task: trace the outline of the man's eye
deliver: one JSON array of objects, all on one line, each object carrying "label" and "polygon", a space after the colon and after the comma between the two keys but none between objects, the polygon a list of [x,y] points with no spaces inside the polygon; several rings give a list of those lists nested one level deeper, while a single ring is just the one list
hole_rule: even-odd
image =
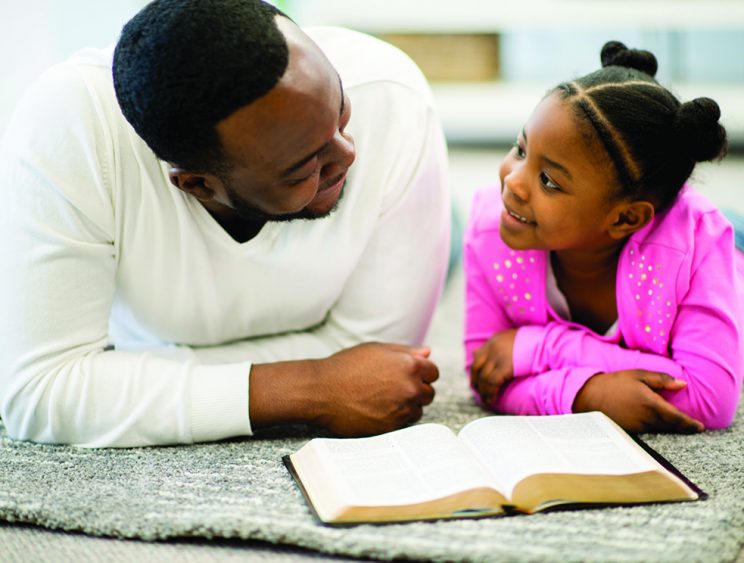
[{"label": "man's eye", "polygon": [[304,177],[296,179],[288,180],[287,183],[290,186],[295,186],[301,184],[306,181],[310,179],[314,174],[314,173]]},{"label": "man's eye", "polygon": [[286,180],[286,184],[290,186],[298,185],[304,182],[309,180],[319,173],[320,169],[319,162],[316,155],[314,159],[303,166],[305,172],[312,163],[313,169],[308,173],[301,177],[294,179],[290,179]]}]

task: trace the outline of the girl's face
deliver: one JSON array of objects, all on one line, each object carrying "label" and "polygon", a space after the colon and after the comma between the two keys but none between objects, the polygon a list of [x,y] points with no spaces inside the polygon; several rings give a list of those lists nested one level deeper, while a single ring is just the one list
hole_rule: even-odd
[{"label": "girl's face", "polygon": [[614,170],[598,140],[582,128],[571,106],[553,92],[539,104],[526,124],[515,145],[502,162],[500,172],[504,210],[501,216],[500,233],[503,240],[510,248],[523,250],[528,249],[590,251],[604,250],[619,243],[609,232],[611,227],[618,219],[621,202],[609,199],[616,186]]}]

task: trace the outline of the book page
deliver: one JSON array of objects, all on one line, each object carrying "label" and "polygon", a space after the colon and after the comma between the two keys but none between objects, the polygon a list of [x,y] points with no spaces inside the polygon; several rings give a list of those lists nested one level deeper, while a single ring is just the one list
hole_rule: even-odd
[{"label": "book page", "polygon": [[393,505],[423,502],[467,489],[492,485],[488,473],[456,437],[452,431],[442,425],[422,424],[375,437],[351,439],[314,439],[318,458],[337,492],[349,505],[366,506]]},{"label": "book page", "polygon": [[566,415],[544,416],[491,416],[469,423],[460,433],[460,437],[493,474],[499,489],[510,498],[515,485],[522,479],[532,474],[545,473],[600,474],[616,475],[648,471],[659,467],[656,461],[632,441],[630,437],[601,413],[579,413]]}]

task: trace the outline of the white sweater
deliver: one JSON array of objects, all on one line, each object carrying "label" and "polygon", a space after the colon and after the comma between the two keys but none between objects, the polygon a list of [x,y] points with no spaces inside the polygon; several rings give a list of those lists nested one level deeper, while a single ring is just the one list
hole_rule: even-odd
[{"label": "white sweater", "polygon": [[389,46],[355,31],[318,27],[308,31],[339,71],[353,106],[348,130],[356,140],[357,156],[338,210],[325,219],[267,224],[254,239],[242,244],[233,240],[198,202],[169,184],[166,164],[158,160],[122,117],[111,86],[111,50],[86,50],[41,75],[21,102],[7,130],[0,157],[0,397],[0,413],[11,436],[21,439],[95,446],[127,446],[205,441],[252,433],[247,396],[251,363],[327,356],[350,345],[371,340],[416,343],[423,341],[443,284],[449,244],[449,197],[446,186],[446,149],[426,81],[410,60]]}]

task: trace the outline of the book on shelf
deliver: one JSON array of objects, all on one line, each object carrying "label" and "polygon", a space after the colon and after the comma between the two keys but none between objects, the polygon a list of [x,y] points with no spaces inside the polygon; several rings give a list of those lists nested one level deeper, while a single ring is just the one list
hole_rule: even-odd
[{"label": "book on shelf", "polygon": [[339,438],[314,438],[292,454],[284,457],[284,462],[317,517],[324,523],[342,524],[491,516],[519,513],[531,514],[549,509],[700,500],[707,496],[659,454],[637,438],[632,437],[605,415],[599,412],[548,416],[489,416],[468,423],[457,434],[442,424],[420,424],[373,437],[347,439]]}]

